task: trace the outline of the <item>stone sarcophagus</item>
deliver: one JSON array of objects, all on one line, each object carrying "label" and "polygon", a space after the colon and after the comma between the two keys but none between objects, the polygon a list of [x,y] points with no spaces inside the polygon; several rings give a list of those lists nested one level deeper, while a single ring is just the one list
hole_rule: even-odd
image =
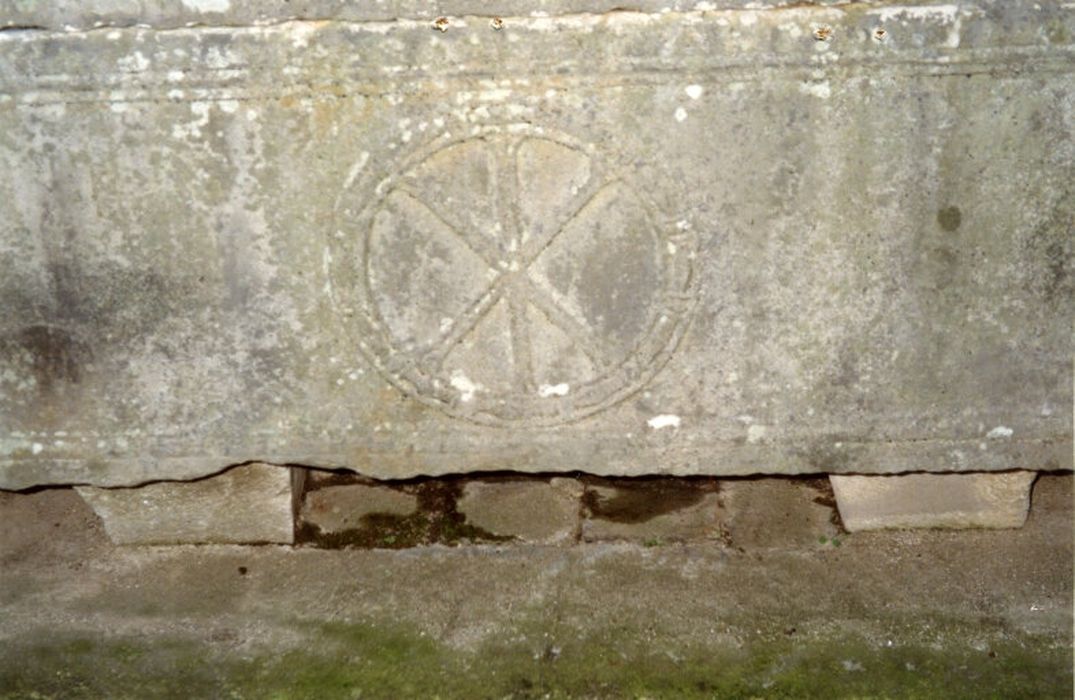
[{"label": "stone sarcophagus", "polygon": [[1058,3],[768,5],[644,0],[629,10],[598,0],[467,2],[307,3],[298,17],[283,3],[198,0],[130,17],[103,2],[66,6],[1,0],[0,10],[0,225],[0,489],[52,484],[119,486],[201,477],[247,461],[349,468],[379,479],[487,470],[607,474],[892,473],[1071,469],[1072,409],[1073,10]]}]

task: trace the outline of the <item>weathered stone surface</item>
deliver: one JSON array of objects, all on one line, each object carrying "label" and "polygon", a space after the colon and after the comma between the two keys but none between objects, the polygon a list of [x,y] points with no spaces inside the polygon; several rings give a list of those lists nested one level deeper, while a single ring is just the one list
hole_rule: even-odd
[{"label": "weathered stone surface", "polygon": [[547,544],[572,542],[578,535],[583,488],[579,480],[564,478],[553,478],[549,480],[534,480],[472,481],[463,486],[463,493],[458,502],[458,509],[466,518],[467,523],[499,536],[508,536],[524,542]]},{"label": "weathered stone surface", "polygon": [[727,540],[727,535],[722,523],[721,502],[718,483],[714,480],[698,481],[694,480],[656,479],[633,480],[615,479],[596,484],[588,484],[584,499],[586,510],[581,532],[584,541],[627,540],[654,544],[677,541]]},{"label": "weathered stone surface", "polygon": [[162,482],[134,488],[108,489],[78,486],[77,491],[101,518],[109,538],[117,544],[250,543],[291,543],[294,538],[294,512],[293,489],[301,488],[296,470],[257,463],[235,467],[215,476],[192,482]]},{"label": "weathered stone surface", "polygon": [[1031,485],[1036,475],[1029,471],[1004,473],[946,474],[908,474],[892,476],[830,476],[843,524],[850,531],[896,528],[1010,528],[1021,527],[1027,517]]},{"label": "weathered stone surface", "polygon": [[642,1],[633,12],[598,0],[546,0],[535,7],[520,0],[368,3],[141,2],[136,13],[108,2],[1,2],[0,39],[0,489],[51,483],[121,485],[200,476],[249,460],[354,469],[374,478],[491,470],[696,474],[941,471],[1071,468],[1072,168],[1073,9],[1062,3],[763,5]]},{"label": "weathered stone surface", "polygon": [[825,478],[808,479],[760,478],[756,479],[727,479],[720,482],[722,517],[727,533],[728,544],[745,549],[804,546],[830,541],[841,532],[836,523],[836,506]]},{"label": "weathered stone surface", "polygon": [[339,533],[364,527],[364,517],[376,514],[398,516],[409,516],[418,509],[418,496],[392,488],[370,484],[355,483],[323,487],[308,491],[304,497],[300,515],[303,522],[315,526],[322,533]]}]

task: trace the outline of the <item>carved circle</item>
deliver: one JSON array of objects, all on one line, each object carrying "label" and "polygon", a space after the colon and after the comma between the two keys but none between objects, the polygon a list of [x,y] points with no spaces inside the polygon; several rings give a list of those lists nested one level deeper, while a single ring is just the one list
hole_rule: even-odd
[{"label": "carved circle", "polygon": [[360,351],[389,381],[409,396],[461,418],[487,425],[555,426],[577,420],[609,407],[641,388],[668,360],[683,333],[695,300],[692,266],[696,244],[690,226],[658,220],[655,208],[624,173],[611,170],[591,147],[543,129],[514,125],[488,128],[462,139],[441,138],[415,154],[362,198],[359,188],[345,187],[336,207],[336,231],[329,249],[331,287],[336,304],[350,319]]}]

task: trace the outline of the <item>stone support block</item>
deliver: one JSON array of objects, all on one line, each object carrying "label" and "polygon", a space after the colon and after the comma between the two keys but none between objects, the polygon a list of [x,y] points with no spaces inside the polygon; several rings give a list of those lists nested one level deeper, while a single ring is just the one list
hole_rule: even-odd
[{"label": "stone support block", "polygon": [[578,534],[583,486],[578,480],[567,478],[553,478],[549,480],[472,481],[466,484],[458,503],[458,509],[466,518],[467,523],[497,536],[504,536],[531,543],[554,544],[573,541]]},{"label": "stone support block", "polygon": [[1028,514],[1031,485],[1036,475],[1031,470],[996,473],[938,474],[917,473],[888,476],[831,475],[830,479],[844,526],[850,531],[902,528],[1014,528],[1022,526]]},{"label": "stone support block", "polygon": [[720,487],[724,522],[729,535],[728,544],[747,549],[763,548],[796,547],[815,544],[821,539],[830,540],[840,532],[836,522],[836,509],[827,480],[823,477],[807,479],[775,478],[721,480]]},{"label": "stone support block", "polygon": [[290,543],[294,542],[294,494],[300,490],[305,470],[255,463],[232,468],[213,476],[190,482],[162,482],[129,488],[77,487],[77,491],[103,521],[105,531],[115,544]]},{"label": "stone support block", "polygon": [[633,480],[602,480],[588,485],[584,500],[586,506],[585,519],[582,525],[582,539],[586,541],[624,540],[655,544],[672,541],[695,541],[711,539],[726,539],[726,533],[723,527],[718,483],[714,480],[690,480],[670,478]]},{"label": "stone support block", "polygon": [[306,493],[300,511],[300,519],[303,524],[315,526],[321,534],[335,534],[358,530],[366,527],[368,516],[383,515],[404,518],[413,514],[418,510],[419,503],[416,495],[386,486],[366,483],[347,483],[334,485],[321,486]]}]

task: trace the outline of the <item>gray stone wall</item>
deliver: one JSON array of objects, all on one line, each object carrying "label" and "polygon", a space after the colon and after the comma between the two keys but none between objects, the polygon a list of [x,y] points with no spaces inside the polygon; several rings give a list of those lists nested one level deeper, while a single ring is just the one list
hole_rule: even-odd
[{"label": "gray stone wall", "polygon": [[378,479],[482,470],[641,474],[856,473],[1072,468],[1072,8],[1056,3],[1007,2],[746,7],[739,3],[643,3],[626,12],[595,2],[279,4],[220,0],[142,5],[138,14],[101,0],[87,3],[0,2],[0,188],[0,489],[55,483],[118,485],[198,477],[250,460],[351,468]]}]

